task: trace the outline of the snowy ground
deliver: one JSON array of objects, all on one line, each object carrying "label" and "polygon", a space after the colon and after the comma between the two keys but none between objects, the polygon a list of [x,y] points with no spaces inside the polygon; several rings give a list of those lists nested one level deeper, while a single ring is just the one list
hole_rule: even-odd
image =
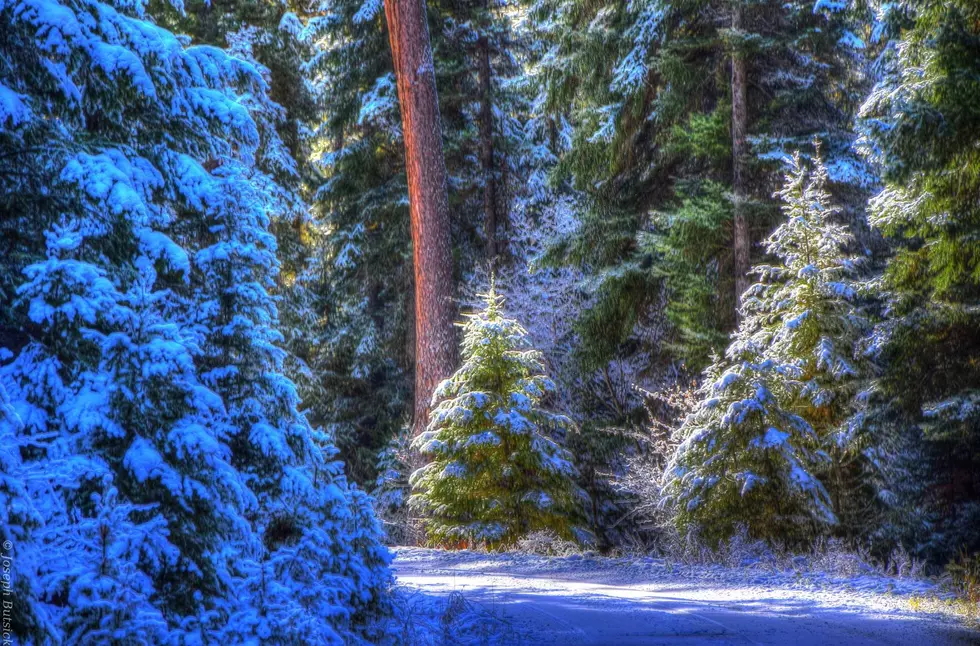
[{"label": "snowy ground", "polygon": [[911,610],[910,598],[930,594],[930,583],[868,576],[846,579],[795,572],[770,572],[756,566],[740,568],[676,566],[659,559],[550,558],[520,554],[492,555],[399,547],[394,564],[398,584],[410,603],[415,621],[428,622],[428,638],[403,639],[403,643],[502,644],[536,644],[624,646],[670,644],[808,644],[819,645],[846,644],[980,644],[980,635],[946,616]]}]

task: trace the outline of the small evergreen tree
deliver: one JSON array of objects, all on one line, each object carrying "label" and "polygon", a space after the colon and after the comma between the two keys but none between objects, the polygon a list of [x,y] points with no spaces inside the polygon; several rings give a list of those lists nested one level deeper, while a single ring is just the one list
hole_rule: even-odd
[{"label": "small evergreen tree", "polygon": [[668,489],[676,506],[677,522],[683,527],[698,525],[710,541],[728,537],[743,523],[754,537],[803,541],[837,523],[850,491],[843,472],[853,470],[854,455],[860,456],[860,440],[846,430],[853,412],[853,397],[867,368],[856,351],[866,325],[854,302],[857,295],[851,279],[855,262],[842,251],[851,240],[846,228],[831,221],[836,209],[829,205],[826,170],[819,158],[809,179],[797,153],[780,194],[787,219],[767,240],[768,251],[782,263],[755,269],[760,278],[744,295],[744,318],[724,357],[709,368],[698,407],[685,421],[680,430],[682,440],[667,470]]},{"label": "small evergreen tree", "polygon": [[412,446],[435,459],[412,475],[411,481],[416,491],[410,501],[428,515],[427,530],[431,541],[443,544],[483,544],[494,548],[510,545],[529,532],[548,528],[566,539],[576,538],[574,523],[579,514],[580,492],[571,479],[577,474],[568,452],[558,443],[571,425],[569,418],[547,410],[541,402],[556,386],[544,373],[540,353],[530,348],[526,331],[516,321],[503,317],[503,300],[491,285],[483,310],[468,316],[464,329],[461,367],[438,387],[428,429],[417,437]]}]

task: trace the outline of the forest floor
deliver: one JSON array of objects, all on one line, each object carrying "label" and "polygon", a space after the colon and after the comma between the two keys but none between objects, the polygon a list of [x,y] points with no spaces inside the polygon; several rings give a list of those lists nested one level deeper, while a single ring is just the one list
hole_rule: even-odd
[{"label": "forest floor", "polygon": [[717,644],[882,645],[980,644],[980,633],[967,627],[937,604],[923,604],[922,600],[938,594],[927,581],[881,577],[870,573],[844,578],[809,572],[770,570],[755,564],[738,567],[676,565],[662,559],[644,558],[616,559],[593,556],[546,557],[515,553],[490,555],[476,552],[452,552],[414,548],[396,548],[393,566],[403,605],[400,644],[414,644],[593,645],[623,646],[673,644]]}]

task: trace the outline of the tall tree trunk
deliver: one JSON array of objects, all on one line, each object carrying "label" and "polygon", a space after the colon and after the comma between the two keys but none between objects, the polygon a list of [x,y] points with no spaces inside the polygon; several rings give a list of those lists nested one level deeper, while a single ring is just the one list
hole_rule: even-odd
[{"label": "tall tree trunk", "polygon": [[333,152],[340,153],[343,149],[345,145],[345,137],[342,125],[334,134],[333,143]]},{"label": "tall tree trunk", "polygon": [[413,424],[416,434],[424,429],[428,419],[428,409],[434,389],[441,380],[450,376],[454,368],[456,353],[453,325],[455,314],[452,298],[452,257],[445,163],[434,68],[423,0],[387,0],[384,4],[396,78],[403,127],[414,261],[415,321],[415,383]]},{"label": "tall tree trunk", "polygon": [[[741,302],[742,296],[749,286],[750,256],[750,237],[746,211],[748,197],[746,183],[747,137],[748,112],[747,99],[747,76],[745,55],[741,48],[741,43],[737,43],[732,56],[732,74],[731,81],[732,103],[732,124],[733,186],[734,201],[733,218],[733,263],[735,294],[735,319],[737,323],[741,318]],[[741,0],[733,0],[732,28],[737,39],[741,33],[743,20]]]},{"label": "tall tree trunk", "polygon": [[479,128],[481,161],[484,183],[483,199],[487,244],[487,260],[491,269],[495,268],[498,254],[497,231],[498,220],[494,156],[493,131],[493,109],[491,93],[491,78],[490,49],[487,34],[480,35],[477,45],[479,93],[480,99]]}]

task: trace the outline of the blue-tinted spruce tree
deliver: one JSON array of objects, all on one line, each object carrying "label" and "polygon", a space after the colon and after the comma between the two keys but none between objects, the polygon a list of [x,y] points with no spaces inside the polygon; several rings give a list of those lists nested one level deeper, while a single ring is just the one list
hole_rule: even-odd
[{"label": "blue-tinted spruce tree", "polygon": [[13,565],[9,570],[9,601],[13,624],[19,627],[19,633],[30,639],[41,640],[46,635],[54,632],[50,626],[46,626],[46,614],[37,599],[37,582],[29,575],[38,567],[29,560],[36,556],[29,547],[34,543],[34,531],[42,524],[43,520],[34,505],[24,481],[26,474],[21,456],[20,433],[23,425],[8,396],[5,388],[0,381],[0,541],[2,541],[4,558],[13,558]]},{"label": "blue-tinted spruce tree", "polygon": [[[384,560],[364,498],[346,486],[327,439],[317,435],[299,414],[291,383],[282,376],[276,314],[268,289],[278,272],[268,215],[281,196],[274,177],[263,171],[266,117],[276,113],[262,69],[210,46],[193,46],[153,23],[143,2],[13,1],[0,3],[0,183],[3,236],[0,378],[19,423],[13,433],[22,477],[37,514],[18,563],[30,568],[19,573],[38,619],[17,628],[42,640],[93,643],[271,639],[282,643],[341,642],[375,608],[386,579]],[[268,529],[283,504],[298,517],[276,541]],[[256,382],[252,391],[236,386],[237,360]]]},{"label": "blue-tinted spruce tree", "polygon": [[[256,629],[271,630],[261,614],[297,596],[305,612],[283,616],[278,628],[295,641],[320,641],[330,621],[338,623],[378,605],[385,582],[383,571],[387,558],[378,546],[354,554],[347,551],[348,534],[365,515],[356,505],[368,504],[362,497],[352,498],[344,489],[344,474],[333,449],[300,412],[296,386],[285,376],[283,338],[278,328],[278,313],[273,294],[279,265],[267,207],[245,168],[228,168],[225,176],[198,178],[195,197],[203,203],[208,235],[188,241],[201,245],[194,255],[195,268],[202,276],[194,296],[194,328],[200,333],[202,379],[222,398],[230,425],[228,441],[233,465],[243,474],[259,504],[248,514],[265,547],[256,556],[263,562],[244,573],[262,612],[255,617]],[[334,576],[343,584],[322,585]],[[378,532],[373,523],[360,529]]]}]

